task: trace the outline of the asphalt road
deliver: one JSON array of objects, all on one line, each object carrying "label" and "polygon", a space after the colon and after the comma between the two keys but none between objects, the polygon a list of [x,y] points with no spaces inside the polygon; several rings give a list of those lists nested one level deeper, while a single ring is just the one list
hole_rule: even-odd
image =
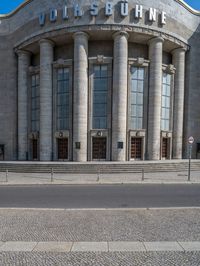
[{"label": "asphalt road", "polygon": [[200,185],[195,184],[195,185],[172,184],[168,185],[148,184],[140,184],[136,185],[62,185],[24,186],[0,186],[0,207],[13,208],[11,207],[22,208],[140,208],[163,207],[200,207]]}]

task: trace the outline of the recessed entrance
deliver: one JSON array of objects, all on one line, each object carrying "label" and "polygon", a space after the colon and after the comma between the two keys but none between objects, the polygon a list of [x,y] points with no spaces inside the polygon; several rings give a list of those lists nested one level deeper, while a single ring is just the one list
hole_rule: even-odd
[{"label": "recessed entrance", "polygon": [[162,159],[169,159],[169,151],[170,139],[168,138],[162,138]]},{"label": "recessed entrance", "polygon": [[32,142],[32,159],[34,160],[38,160],[38,140],[37,139],[33,139]]},{"label": "recessed entrance", "polygon": [[136,160],[141,160],[142,158],[142,138],[138,138],[132,137],[131,140],[131,159]]},{"label": "recessed entrance", "polygon": [[106,149],[107,139],[104,137],[93,137],[93,144],[92,142],[93,147],[92,152],[92,156],[93,160],[106,160]]},{"label": "recessed entrance", "polygon": [[64,139],[59,139],[57,140],[58,148],[58,159],[61,160],[68,160],[68,138],[62,138]]}]

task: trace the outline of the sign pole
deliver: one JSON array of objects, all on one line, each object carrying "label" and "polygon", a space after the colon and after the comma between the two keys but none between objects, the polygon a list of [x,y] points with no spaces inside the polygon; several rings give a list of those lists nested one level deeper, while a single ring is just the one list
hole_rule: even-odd
[{"label": "sign pole", "polygon": [[191,163],[192,151],[192,147],[194,142],[194,138],[192,136],[188,138],[189,150],[189,159],[188,174],[188,182],[192,181],[191,180]]},{"label": "sign pole", "polygon": [[192,181],[191,180],[191,162],[192,148],[192,144],[190,144],[189,147],[189,161],[188,174],[188,182]]}]

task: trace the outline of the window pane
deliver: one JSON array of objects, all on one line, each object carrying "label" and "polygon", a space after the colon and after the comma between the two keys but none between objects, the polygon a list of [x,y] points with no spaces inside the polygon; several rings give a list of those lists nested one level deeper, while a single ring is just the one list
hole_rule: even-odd
[{"label": "window pane", "polygon": [[136,112],[137,116],[138,117],[143,117],[143,106],[137,105],[137,114]]},{"label": "window pane", "polygon": [[144,78],[144,68],[139,68],[138,71],[138,79],[143,80]]},{"label": "window pane", "polygon": [[136,67],[132,67],[131,69],[132,77],[133,79],[137,79],[138,77],[137,68]]},{"label": "window pane", "polygon": [[141,93],[137,93],[137,104],[142,105],[143,105],[143,94]]},{"label": "window pane", "polygon": [[171,85],[171,75],[169,73],[167,76],[167,84],[170,85]]},{"label": "window pane", "polygon": [[163,83],[166,84],[167,84],[167,74],[165,73],[163,73]]},{"label": "window pane", "polygon": [[105,93],[99,93],[95,92],[93,97],[95,97],[93,99],[94,103],[107,103],[107,94]]},{"label": "window pane", "polygon": [[132,67],[131,70],[131,115],[131,125],[130,125],[132,129],[142,129],[143,123],[143,112],[144,92],[144,68],[140,67]]},{"label": "window pane", "polygon": [[138,83],[138,81],[136,80],[132,80],[132,84],[131,88],[132,92],[137,91]]},{"label": "window pane", "polygon": [[108,89],[108,66],[106,65],[98,65],[94,66],[94,78],[93,85],[94,83],[93,92],[93,128],[97,129],[106,128],[107,126],[107,113]]},{"label": "window pane", "polygon": [[138,92],[143,92],[143,88],[144,84],[143,81],[138,81]]},{"label": "window pane", "polygon": [[137,93],[131,93],[131,104],[136,104],[137,102]]},{"label": "window pane", "polygon": [[96,66],[98,65],[94,66],[94,72],[95,78],[100,77],[100,66]]},{"label": "window pane", "polygon": [[102,65],[101,68],[101,77],[107,77],[108,76],[108,72],[107,74],[108,70],[106,65]]},{"label": "window pane", "polygon": [[170,86],[167,85],[166,88],[166,95],[169,96],[170,96],[171,92],[170,94],[171,90]]}]

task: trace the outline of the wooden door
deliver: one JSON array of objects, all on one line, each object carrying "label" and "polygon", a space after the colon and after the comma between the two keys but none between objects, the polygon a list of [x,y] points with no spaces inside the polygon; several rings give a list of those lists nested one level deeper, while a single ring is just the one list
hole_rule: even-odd
[{"label": "wooden door", "polygon": [[162,138],[162,159],[168,159],[168,142],[169,144],[168,138]]},{"label": "wooden door", "polygon": [[68,160],[68,138],[64,138],[62,139],[58,139],[58,159],[61,160]]},{"label": "wooden door", "polygon": [[138,138],[132,137],[131,140],[131,159],[140,160],[142,159],[142,138]]},{"label": "wooden door", "polygon": [[32,142],[32,156],[33,160],[38,160],[38,140],[37,139],[33,139]]},{"label": "wooden door", "polygon": [[93,160],[106,160],[106,138],[102,137],[103,138],[99,137],[94,137],[93,140]]}]

